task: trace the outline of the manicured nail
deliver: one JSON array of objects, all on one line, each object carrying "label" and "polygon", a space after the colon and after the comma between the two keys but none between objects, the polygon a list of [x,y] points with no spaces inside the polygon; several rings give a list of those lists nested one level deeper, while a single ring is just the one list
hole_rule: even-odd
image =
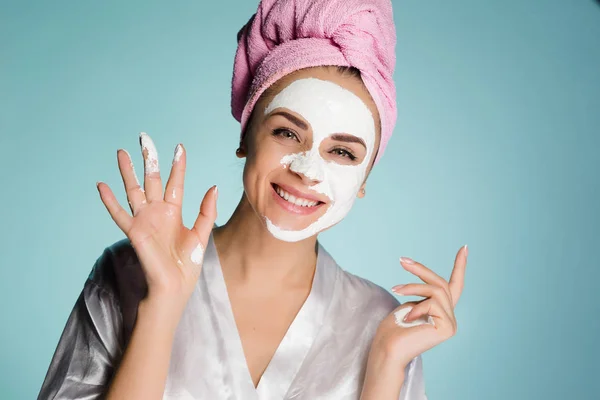
[{"label": "manicured nail", "polygon": [[183,148],[182,148],[181,144],[178,144],[175,149],[174,153],[174,157],[172,163],[173,164],[179,161],[180,158],[183,152]]},{"label": "manicured nail", "polygon": [[214,187],[215,200],[216,199],[218,198],[218,188],[216,184]]},{"label": "manicured nail", "polygon": [[398,294],[401,294],[403,293],[400,293],[400,289],[404,287],[405,285],[406,284],[402,284],[394,286],[391,290]]},{"label": "manicured nail", "polygon": [[411,258],[405,257],[400,257],[400,262],[411,265],[415,263]]},{"label": "manicured nail", "polygon": [[465,253],[465,257],[469,256],[468,255],[468,248],[466,244],[464,245]]},{"label": "manicured nail", "polygon": [[99,185],[101,182],[102,181],[97,181],[96,184],[97,189],[99,189]]},{"label": "manicured nail", "polygon": [[407,313],[403,319],[404,322],[408,322],[409,317],[410,313],[411,312]]}]

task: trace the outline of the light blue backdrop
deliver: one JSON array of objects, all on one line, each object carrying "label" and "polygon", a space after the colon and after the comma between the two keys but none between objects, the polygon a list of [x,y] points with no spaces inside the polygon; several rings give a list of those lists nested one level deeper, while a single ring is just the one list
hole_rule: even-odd
[{"label": "light blue backdrop", "polygon": [[[322,242],[343,267],[386,287],[415,280],[396,261],[402,255],[418,259],[448,278],[457,249],[466,242],[471,250],[465,291],[457,309],[458,335],[424,355],[429,399],[597,399],[600,395],[599,365],[600,310],[598,305],[600,200],[600,8],[594,0],[498,1],[462,0],[453,1],[394,1],[398,38],[397,57],[398,125],[385,157],[370,177],[366,196],[340,225],[322,235]],[[220,188],[218,224],[225,223],[241,195],[241,163],[235,156],[239,126],[229,113],[229,88],[237,31],[256,8],[256,1],[110,1],[1,2],[0,16],[0,239],[1,261],[0,284],[0,399],[34,399],[67,317],[91,267],[104,247],[124,237],[101,204],[94,182],[107,181],[126,205],[116,163],[116,149],[128,148],[140,172],[141,164],[137,135],[142,130],[152,135],[163,158],[170,160],[174,146],[183,141],[189,153],[184,221],[191,224],[204,191],[215,182]]]}]

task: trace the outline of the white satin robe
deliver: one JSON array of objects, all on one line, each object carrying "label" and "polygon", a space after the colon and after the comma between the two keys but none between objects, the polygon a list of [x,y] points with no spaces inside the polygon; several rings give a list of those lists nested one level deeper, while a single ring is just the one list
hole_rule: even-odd
[{"label": "white satin robe", "polygon": [[[359,399],[362,387],[370,344],[380,321],[399,305],[398,301],[380,286],[342,270],[319,243],[317,264],[311,292],[289,328],[255,389],[248,369],[212,235],[206,250],[202,273],[177,328],[163,400],[224,399],[264,400],[279,399]],[[128,240],[124,239],[107,248],[97,261],[68,320],[52,360],[38,399],[101,399],[106,391],[133,329],[138,303],[147,290],[138,259]],[[406,368],[400,400],[426,400],[421,356],[412,360]]]}]

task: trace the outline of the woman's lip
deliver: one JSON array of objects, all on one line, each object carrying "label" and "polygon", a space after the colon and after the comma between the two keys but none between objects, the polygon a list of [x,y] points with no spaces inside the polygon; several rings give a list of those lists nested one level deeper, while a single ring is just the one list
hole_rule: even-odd
[{"label": "woman's lip", "polygon": [[291,187],[281,184],[275,183],[271,184],[274,185],[278,186],[286,192],[287,192],[297,198],[300,198],[305,199],[311,201],[315,201],[319,202],[324,203],[324,201],[313,195],[307,194],[300,191]]},{"label": "woman's lip", "polygon": [[321,202],[321,203],[312,207],[307,207],[299,206],[295,204],[291,203],[280,197],[276,191],[272,184],[271,186],[272,190],[272,194],[275,200],[280,206],[286,210],[296,214],[305,215],[311,214],[315,212],[325,204]]}]

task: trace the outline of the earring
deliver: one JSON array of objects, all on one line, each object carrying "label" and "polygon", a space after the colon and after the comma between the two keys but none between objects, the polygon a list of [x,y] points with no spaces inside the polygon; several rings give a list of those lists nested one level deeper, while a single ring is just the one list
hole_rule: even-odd
[{"label": "earring", "polygon": [[366,194],[365,193],[365,189],[364,188],[360,190],[362,195]]}]

